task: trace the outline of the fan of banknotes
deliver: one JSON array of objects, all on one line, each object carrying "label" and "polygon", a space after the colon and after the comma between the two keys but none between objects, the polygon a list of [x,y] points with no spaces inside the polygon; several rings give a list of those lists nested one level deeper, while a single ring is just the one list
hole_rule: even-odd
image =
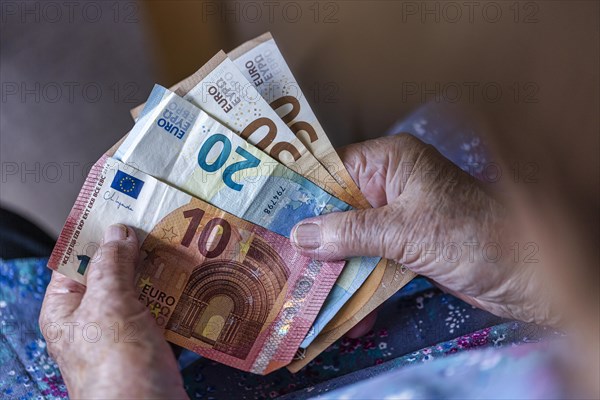
[{"label": "fan of banknotes", "polygon": [[370,206],[349,175],[301,91],[272,36],[268,32],[244,44],[227,54],[220,52],[192,75],[170,89],[155,85],[146,103],[131,111],[136,121],[130,132],[102,156],[92,168],[66,222],[47,266],[85,285],[87,266],[96,252],[105,228],[117,222],[134,227],[141,242],[141,258],[134,277],[139,300],[147,307],[168,340],[208,358],[252,373],[265,374],[285,366],[295,373],[411,279],[414,275],[395,262],[376,258],[358,258],[335,262],[319,262],[300,255],[289,240],[293,225],[308,217]]}]

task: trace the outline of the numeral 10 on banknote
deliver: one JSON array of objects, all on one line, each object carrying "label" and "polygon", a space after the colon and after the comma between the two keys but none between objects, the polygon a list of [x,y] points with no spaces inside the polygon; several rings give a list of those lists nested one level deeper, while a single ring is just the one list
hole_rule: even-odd
[{"label": "numeral 10 on banknote", "polygon": [[[225,219],[217,217],[210,220],[204,227],[198,239],[198,249],[202,255],[208,258],[214,258],[220,256],[228,245],[231,235],[231,226]],[[189,247],[202,219],[205,215],[205,211],[199,208],[183,211],[184,218],[191,220],[180,244],[186,247]],[[219,236],[218,243],[214,246],[212,250],[208,250],[210,236],[216,227]]]}]

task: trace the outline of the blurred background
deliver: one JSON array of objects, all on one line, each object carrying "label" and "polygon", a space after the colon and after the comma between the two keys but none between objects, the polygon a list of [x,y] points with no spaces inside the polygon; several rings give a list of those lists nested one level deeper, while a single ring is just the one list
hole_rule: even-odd
[{"label": "blurred background", "polygon": [[[128,110],[143,102],[156,81],[168,87],[195,71],[220,49],[227,51],[266,31],[271,31],[319,119],[335,146],[380,136],[410,112],[426,102],[445,102],[485,111],[504,155],[521,162],[537,162],[547,177],[559,171],[596,182],[587,188],[597,197],[598,168],[599,2],[593,1],[497,1],[486,2],[406,1],[124,1],[90,1],[58,2],[1,1],[0,75],[2,94],[0,108],[1,205],[29,217],[54,236],[58,234],[91,164],[133,125]],[[561,159],[574,160],[568,164],[558,163]]]}]

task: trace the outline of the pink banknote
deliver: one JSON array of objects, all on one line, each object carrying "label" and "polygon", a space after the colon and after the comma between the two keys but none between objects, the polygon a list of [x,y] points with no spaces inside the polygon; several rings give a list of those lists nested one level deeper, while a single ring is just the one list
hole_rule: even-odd
[{"label": "pink banknote", "polygon": [[120,223],[134,227],[140,240],[141,255],[134,278],[138,297],[163,329],[168,340],[216,361],[247,371],[265,374],[288,364],[306,335],[343,266],[343,262],[318,262],[299,255],[287,238],[229,214],[112,158],[105,156],[94,165],[73,207],[48,263],[50,268],[84,284],[88,264],[93,258],[106,228],[111,224]]}]

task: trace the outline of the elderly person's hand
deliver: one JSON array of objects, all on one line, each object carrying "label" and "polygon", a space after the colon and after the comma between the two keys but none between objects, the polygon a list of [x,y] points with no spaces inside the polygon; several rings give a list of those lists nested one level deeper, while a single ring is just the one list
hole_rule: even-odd
[{"label": "elderly person's hand", "polygon": [[39,321],[42,332],[47,342],[49,352],[60,368],[71,398],[187,398],[177,366],[175,356],[148,311],[135,297],[133,275],[139,252],[137,239],[134,230],[123,225],[112,225],[105,232],[104,241],[88,265],[87,288],[54,271],[47,289]]},{"label": "elderly person's hand", "polygon": [[[340,155],[351,175],[374,208],[326,215],[301,221],[292,231],[292,238],[303,254],[322,260],[341,259],[353,256],[378,256],[396,260],[415,272],[431,279],[444,290],[453,294],[471,304],[500,316],[528,321],[548,322],[548,306],[539,295],[539,281],[531,277],[535,269],[535,244],[525,242],[515,243],[516,232],[507,232],[513,227],[504,207],[485,191],[480,183],[457,167],[430,146],[409,135],[403,134],[348,146],[340,151]],[[370,323],[364,321],[357,328],[362,334]],[[364,320],[375,322],[372,314]]]}]

